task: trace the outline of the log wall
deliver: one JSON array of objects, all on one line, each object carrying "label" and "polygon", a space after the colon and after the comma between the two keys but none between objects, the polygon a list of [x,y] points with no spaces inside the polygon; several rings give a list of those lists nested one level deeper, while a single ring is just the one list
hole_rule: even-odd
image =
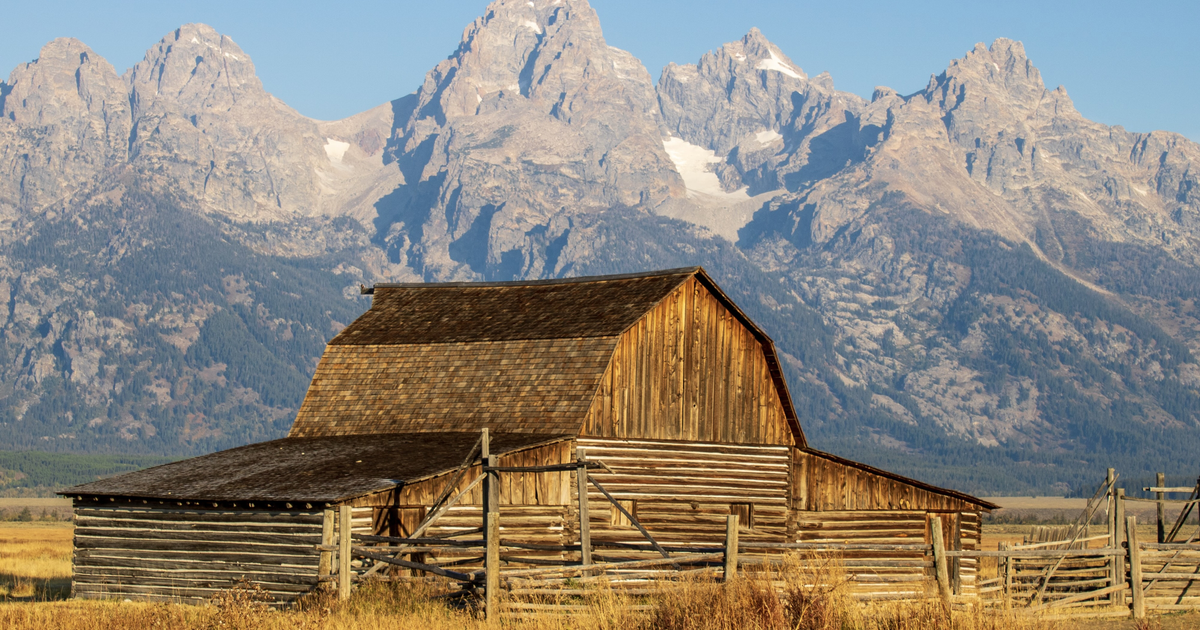
[{"label": "log wall", "polygon": [[73,596],[81,598],[122,598],[199,603],[245,579],[261,587],[278,602],[287,602],[316,587],[319,553],[312,547],[321,541],[322,515],[320,509],[286,510],[213,508],[206,509],[144,503],[101,502],[76,499],[75,520]]},{"label": "log wall", "polygon": [[[594,470],[590,473],[617,499],[623,502],[654,537],[662,543],[681,544],[724,544],[727,517],[735,510],[753,511],[753,525],[745,523],[740,535],[741,541],[785,542],[788,530],[789,447],[580,438],[577,446],[586,450],[587,459],[601,461],[614,471]],[[645,539],[633,526],[624,523],[605,496],[589,485],[589,524],[593,541],[645,543]],[[577,492],[571,499],[572,512],[576,503]],[[579,541],[576,533],[571,542]]]},{"label": "log wall", "polygon": [[677,289],[622,335],[584,422],[581,436],[753,444],[792,444],[796,441],[763,348],[752,332],[694,277]]}]

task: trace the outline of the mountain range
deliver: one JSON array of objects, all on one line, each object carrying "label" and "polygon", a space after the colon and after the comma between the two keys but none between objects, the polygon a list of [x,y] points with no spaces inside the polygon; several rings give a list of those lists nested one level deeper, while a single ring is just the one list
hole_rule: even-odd
[{"label": "mountain range", "polygon": [[838,90],[827,73],[811,77],[756,29],[686,65],[667,65],[656,83],[638,58],[606,44],[597,15],[584,0],[500,0],[489,5],[415,92],[338,122],[307,119],[264,90],[248,53],[209,26],[190,23],[167,35],[123,75],[77,39],[53,40],[0,84],[0,418],[9,449],[76,453],[191,455],[285,434],[326,341],[369,305],[358,286],[375,282],[533,279],[703,265],[779,346],[794,399],[812,445],[962,490],[1001,494],[1090,492],[1110,465],[1134,476],[1161,470],[1190,480],[1200,440],[1200,146],[1173,132],[1135,133],[1089,121],[1076,111],[1064,88],[1048,89],[1019,42],[1002,39],[972,48],[912,95],[878,87],[870,100]]}]

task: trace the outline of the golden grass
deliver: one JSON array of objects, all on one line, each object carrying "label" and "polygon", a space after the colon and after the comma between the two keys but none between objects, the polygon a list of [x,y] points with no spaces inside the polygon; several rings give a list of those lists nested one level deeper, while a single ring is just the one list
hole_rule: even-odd
[{"label": "golden grass", "polygon": [[68,596],[70,590],[73,528],[70,523],[0,523],[0,599],[42,600],[59,599]]},{"label": "golden grass", "polygon": [[[937,601],[862,605],[851,598],[850,583],[844,580],[835,562],[791,564],[777,571],[753,573],[730,584],[717,583],[709,577],[663,585],[657,597],[632,599],[602,585],[595,596],[570,603],[587,603],[587,611],[560,617],[508,618],[490,624],[478,618],[476,611],[429,599],[434,587],[419,584],[377,583],[362,586],[347,603],[324,593],[307,597],[289,611],[271,611],[254,588],[238,587],[220,595],[207,606],[115,601],[60,601],[69,595],[71,536],[70,524],[0,524],[0,573],[6,581],[0,594],[0,628],[61,628],[68,630],[127,628],[131,630],[209,628],[256,630],[312,629],[371,630],[386,628],[419,628],[433,630],[479,630],[501,628],[517,630],[929,630],[1031,630],[1133,628],[1129,623],[1050,621],[983,609],[956,610],[949,619]],[[1181,616],[1182,625],[1164,616],[1163,629],[1188,628],[1197,615]],[[630,605],[652,603],[651,611],[631,611]]]}]

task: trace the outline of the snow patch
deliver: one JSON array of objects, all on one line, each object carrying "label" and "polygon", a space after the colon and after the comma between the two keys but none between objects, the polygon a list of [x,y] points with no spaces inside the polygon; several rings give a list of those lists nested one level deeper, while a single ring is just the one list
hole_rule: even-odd
[{"label": "snow patch", "polygon": [[536,34],[542,34],[541,30],[537,23],[532,21],[526,20],[522,22],[522,26],[530,29]]},{"label": "snow patch", "polygon": [[745,187],[732,193],[723,190],[717,175],[709,169],[709,165],[722,162],[722,158],[716,156],[714,151],[689,143],[684,139],[671,137],[663,140],[664,149],[682,178],[690,196],[697,193],[734,200],[743,200],[749,198]]},{"label": "snow patch", "polygon": [[477,93],[476,95],[477,99],[477,104],[482,103],[483,99],[482,100],[482,96]]},{"label": "snow patch", "polygon": [[191,43],[195,43],[197,44],[201,43],[197,38],[193,36],[191,39]]},{"label": "snow patch", "polygon": [[236,61],[240,61],[240,57],[236,55],[226,52],[224,52],[223,55],[230,58],[234,59]]},{"label": "snow patch", "polygon": [[327,138],[327,143],[323,146],[327,157],[335,164],[340,165],[346,152],[351,145],[347,142],[339,141],[331,138]]},{"label": "snow patch", "polygon": [[520,86],[517,84],[509,84],[505,89],[518,92],[520,91]]},{"label": "snow patch", "polygon": [[773,50],[769,50],[770,59],[762,59],[756,64],[755,68],[761,70],[772,70],[803,81],[803,77],[792,68],[784,63],[776,54]]},{"label": "snow patch", "polygon": [[735,60],[736,58],[739,62],[743,62],[746,60],[746,56],[744,54],[739,53],[735,54]]},{"label": "snow patch", "polygon": [[530,1],[526,3],[529,5],[527,6],[535,8],[535,6],[534,2]]},{"label": "snow patch", "polygon": [[761,144],[765,145],[780,139],[782,138],[781,134],[771,128],[766,130],[760,131],[755,134],[755,139]]}]

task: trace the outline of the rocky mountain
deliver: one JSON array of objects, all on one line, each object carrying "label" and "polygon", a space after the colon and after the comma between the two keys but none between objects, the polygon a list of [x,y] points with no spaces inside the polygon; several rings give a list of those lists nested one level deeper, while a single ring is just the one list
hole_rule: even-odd
[{"label": "rocky mountain", "polygon": [[186,25],[168,35],[123,75],[77,40],[55,40],[0,84],[0,292],[8,308],[0,309],[0,417],[14,449],[186,455],[280,435],[291,420],[325,340],[368,305],[358,283],[557,277],[703,264],[777,341],[811,442],[823,448],[973,492],[1087,492],[1108,465],[1134,474],[1161,469],[1188,473],[1200,440],[1200,266],[1196,245],[1200,230],[1200,146],[1170,132],[1138,134],[1088,121],[1075,110],[1064,88],[1048,90],[1018,41],[979,44],[913,95],[878,87],[870,101],[837,90],[828,74],[811,77],[757,29],[687,65],[668,65],[656,84],[636,57],[606,44],[595,11],[583,0],[499,0],[465,30],[457,50],[430,71],[416,92],[339,122],[308,120],[263,90],[248,53],[207,25]]}]

